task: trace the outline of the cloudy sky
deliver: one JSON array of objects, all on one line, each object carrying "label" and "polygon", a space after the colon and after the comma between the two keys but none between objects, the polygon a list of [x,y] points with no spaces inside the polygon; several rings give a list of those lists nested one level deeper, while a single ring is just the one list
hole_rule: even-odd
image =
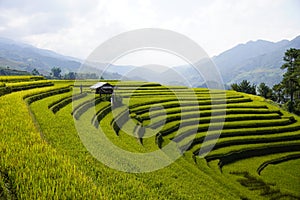
[{"label": "cloudy sky", "polygon": [[97,0],[85,0],[81,1],[71,0],[0,0],[0,36],[10,38],[28,43],[41,48],[51,49],[62,54],[81,58],[85,58],[99,45],[104,41],[120,33],[140,28],[160,28],[172,30],[185,35],[195,41],[212,57],[240,43],[245,43],[250,40],[263,39],[273,41],[278,41],[282,39],[292,39],[300,34],[300,0],[294,0],[171,0]]}]

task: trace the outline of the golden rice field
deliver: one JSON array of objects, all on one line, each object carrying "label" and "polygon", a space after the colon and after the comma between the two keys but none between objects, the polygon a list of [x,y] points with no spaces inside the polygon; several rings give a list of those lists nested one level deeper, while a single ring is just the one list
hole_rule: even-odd
[{"label": "golden rice field", "polygon": [[[97,81],[64,81],[46,80],[42,77],[24,76],[0,76],[0,199],[300,199],[300,118],[279,108],[275,104],[260,97],[232,91],[210,90],[203,88],[192,88],[173,86],[165,86],[155,83],[127,81],[123,82],[110,82],[115,86],[115,93],[122,102],[116,106],[111,104],[110,97],[96,95],[88,88]],[[80,85],[84,86],[81,94]]]}]

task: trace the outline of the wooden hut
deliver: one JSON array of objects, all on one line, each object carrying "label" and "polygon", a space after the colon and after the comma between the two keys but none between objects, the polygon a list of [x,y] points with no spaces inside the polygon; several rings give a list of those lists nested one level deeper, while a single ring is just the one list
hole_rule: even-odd
[{"label": "wooden hut", "polygon": [[101,94],[110,95],[113,93],[114,86],[113,86],[110,84],[106,82],[99,82],[90,87],[91,90],[95,90],[96,95],[97,94],[100,94],[100,97],[103,95]]}]

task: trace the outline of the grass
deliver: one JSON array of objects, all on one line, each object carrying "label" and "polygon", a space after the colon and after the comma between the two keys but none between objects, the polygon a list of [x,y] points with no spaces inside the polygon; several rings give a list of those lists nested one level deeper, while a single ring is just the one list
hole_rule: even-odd
[{"label": "grass", "polygon": [[6,87],[8,87],[10,88],[12,92],[21,90],[25,90],[33,88],[49,86],[53,86],[54,84],[50,81],[44,80],[40,80],[42,81],[34,81],[24,82],[10,83],[6,83]]},{"label": "grass", "polygon": [[[66,152],[79,169],[89,176],[97,186],[106,191],[105,193],[109,194],[110,198],[133,199],[175,199],[206,198],[211,199],[218,198],[222,198],[223,195],[230,199],[230,196],[238,197],[234,194],[223,191],[222,187],[200,171],[196,166],[191,165],[189,170],[182,168],[182,163],[186,163],[184,158],[168,167],[152,173],[140,174],[129,174],[116,171],[107,167],[96,160],[88,153],[78,137],[77,131],[74,126],[74,122],[71,115],[71,105],[68,105],[54,115],[47,109],[47,105],[51,102],[59,98],[54,96],[49,98],[44,99],[32,104],[31,106],[42,129],[47,139],[51,141],[51,145],[62,152]],[[141,146],[137,141],[121,133],[120,138],[116,136],[110,125],[113,118],[110,113],[105,119],[100,122],[101,128],[105,129],[107,135],[112,141],[126,149],[136,150],[145,152],[145,147]],[[90,123],[91,118],[98,109],[89,108],[82,116],[84,126],[90,126],[95,134],[99,134],[97,130]],[[157,148],[154,144],[148,143],[150,148]],[[115,161],[117,157],[110,157],[106,158]],[[207,177],[207,179],[198,179],[199,176]],[[206,186],[208,181],[211,186]],[[163,181],[160,177],[166,177]],[[113,152],[108,152],[110,156]],[[197,180],[196,183],[191,180]],[[100,107],[101,103],[96,106]],[[200,185],[204,186],[199,189]],[[47,114],[47,118],[43,117]]]},{"label": "grass", "polygon": [[[123,98],[123,106],[111,109],[110,102],[99,98],[89,91],[88,87],[97,81],[48,81],[41,78],[24,77],[0,78],[1,88],[4,96],[0,96],[0,154],[0,199],[174,199],[246,199],[299,198],[299,179],[298,172],[300,145],[300,132],[299,117],[290,114],[256,96],[235,92],[160,85],[156,83],[136,82],[110,82],[118,87],[117,91]],[[154,168],[158,170],[147,173],[127,173],[122,171],[142,172]],[[201,147],[203,153],[208,153],[204,158],[197,156]],[[78,94],[81,83],[84,87],[84,94]],[[180,150],[185,149],[189,145],[191,145],[182,156]],[[7,88],[17,88],[6,93]],[[91,147],[91,143],[98,144]],[[213,145],[213,150],[209,152]]]},{"label": "grass", "polygon": [[12,82],[19,82],[34,81],[42,80],[46,79],[42,76],[0,76],[0,82],[7,82],[5,83]]},{"label": "grass", "polygon": [[[289,153],[274,153],[266,156],[262,156],[245,159],[236,162],[223,167],[223,173],[227,179],[231,179],[231,181],[237,181],[237,177],[230,174],[241,174],[246,172],[253,177],[257,179],[262,179],[266,183],[272,186],[273,190],[279,191],[286,195],[292,195],[286,199],[295,199],[299,198],[300,194],[298,189],[299,187],[299,178],[297,178],[298,170],[294,164],[289,165],[290,162],[291,161],[285,162],[281,164],[271,165],[265,168],[259,176],[258,170],[263,164],[271,160],[275,160],[281,158],[299,154],[300,153],[293,153],[287,152]],[[296,176],[290,176],[286,174],[293,174],[294,172]],[[284,169],[285,164],[290,166]],[[294,160],[296,164],[299,160]],[[297,198],[292,198],[293,195]]]},{"label": "grass", "polygon": [[209,117],[213,117],[210,119],[214,120],[216,116],[224,116],[225,119],[225,115],[237,115],[237,116],[249,114],[252,115],[257,114],[255,115],[264,114],[274,114],[279,113],[278,111],[274,111],[267,109],[242,109],[236,108],[238,109],[218,109],[199,111],[201,112],[197,111],[191,110],[193,111],[187,111],[179,113],[171,114],[167,112],[167,117],[165,113],[164,116],[161,112],[160,114],[162,115],[153,116],[155,117],[144,115],[139,115],[142,121],[151,119],[151,123],[158,123],[163,120],[167,122],[171,122],[177,120],[182,120],[201,117],[202,118]]},{"label": "grass", "polygon": [[50,81],[44,80],[44,77],[40,76],[0,76],[0,96],[11,93],[12,92],[21,90],[25,90],[39,87],[52,86],[53,86],[53,83]]},{"label": "grass", "polygon": [[48,108],[52,110],[53,113],[56,113],[57,112],[64,107],[69,104],[77,100],[86,96],[87,96],[87,93],[80,93],[78,94],[70,95],[63,97],[60,99],[56,101],[55,101],[48,105]]},{"label": "grass", "polygon": [[173,124],[167,124],[167,127],[165,127],[159,132],[164,136],[168,135],[169,138],[174,138],[176,134],[176,141],[179,141],[183,139],[196,133],[205,132],[209,129],[209,133],[213,133],[222,131],[223,134],[228,137],[231,137],[235,135],[247,135],[251,134],[256,135],[262,133],[271,133],[278,132],[286,130],[299,130],[299,126],[294,124],[288,119],[272,119],[270,120],[251,120],[239,121],[219,122],[215,122],[208,124],[201,124],[197,123],[193,124],[189,124],[177,125],[177,127],[180,127],[180,130],[174,130]]},{"label": "grass", "polygon": [[173,99],[169,98],[163,99],[162,98],[160,102],[157,98],[153,98],[153,100],[149,99],[148,98],[147,105],[145,102],[141,103],[132,104],[128,107],[130,108],[130,112],[133,113],[140,115],[145,113],[149,111],[151,108],[154,112],[154,110],[163,108],[166,109],[173,108],[177,108],[177,110],[179,106],[181,108],[190,107],[194,107],[196,110],[198,106],[200,110],[202,108],[200,107],[207,108],[215,108],[222,107],[224,108],[225,103],[229,104],[233,103],[244,102],[251,102],[251,99],[247,98],[235,99],[230,99],[226,101],[221,99],[222,100],[188,100],[178,101],[178,99]]},{"label": "grass", "polygon": [[100,127],[99,126],[100,121],[109,113],[111,112],[111,107],[109,102],[101,102],[99,106],[97,106],[97,111],[94,115],[91,121],[91,122],[94,126],[96,128]]},{"label": "grass", "polygon": [[67,99],[71,97],[72,97],[72,93],[74,92],[71,91],[62,95],[60,95],[60,98],[58,100],[51,102],[48,106],[49,109],[54,106]]},{"label": "grass", "polygon": [[295,159],[297,160],[292,160],[273,165],[268,166],[266,169],[262,171],[261,176],[263,178],[267,181],[269,182],[276,183],[277,187],[282,191],[293,195],[298,197],[298,199],[300,198],[300,194],[299,190],[300,186],[300,182],[299,169],[300,159]]},{"label": "grass", "polygon": [[[186,119],[183,117],[175,115],[173,118],[171,117],[166,118],[166,121],[152,120],[148,123],[151,128],[156,129],[163,125],[170,127],[181,125],[182,127],[188,125],[195,125],[200,123],[202,124],[206,123],[210,123],[211,121],[216,122],[221,122],[225,120],[226,122],[233,121],[254,120],[278,119],[280,119],[280,115],[277,113],[269,113],[267,114],[260,115],[254,114],[235,114],[229,115],[231,114],[225,115],[215,116],[212,118],[211,116],[207,117],[195,118],[188,118]],[[148,121],[144,122],[147,123],[147,122]]]},{"label": "grass", "polygon": [[266,161],[259,166],[257,170],[257,173],[260,175],[263,170],[267,167],[271,165],[279,164],[287,161],[299,159],[300,158],[300,154],[298,153],[294,154],[291,154],[284,156],[274,159]]},{"label": "grass", "polygon": [[[36,127],[26,104],[23,100],[24,96],[41,92],[43,89],[34,89],[32,90],[9,94],[1,97],[0,110],[1,125],[0,150],[1,154],[0,165],[2,188],[3,193],[1,197],[5,199],[15,198],[20,199],[34,199],[38,198],[47,199],[51,198],[55,199],[62,198],[75,197],[73,192],[77,191],[76,198],[86,198],[105,197],[101,191],[96,188],[94,183],[85,175],[76,168],[65,155],[50,146],[40,137],[40,133]],[[3,182],[10,184],[7,186],[3,186]],[[48,89],[56,89],[56,86]]]},{"label": "grass", "polygon": [[72,114],[74,117],[74,118],[78,120],[82,114],[88,110],[90,108],[102,102],[102,99],[99,97],[94,97],[96,98],[92,98],[88,101],[84,102],[83,103],[78,105],[72,112]]},{"label": "grass", "polygon": [[[177,107],[171,107],[167,109],[161,110],[162,109],[157,110],[153,109],[148,112],[141,113],[141,112],[142,111],[138,110],[141,115],[141,117],[145,118],[148,117],[150,118],[166,114],[173,114],[186,112],[191,111],[199,111],[201,112],[205,110],[210,110],[223,109],[227,108],[228,109],[233,109],[235,108],[240,109],[244,108],[260,109],[267,109],[267,107],[265,106],[255,105],[248,103],[240,103],[236,104],[232,104],[226,105],[227,104],[216,105],[196,106],[183,106],[186,104],[181,104],[181,106],[180,107],[176,106]],[[140,109],[143,110],[143,109],[144,108]]]},{"label": "grass", "polygon": [[299,141],[299,139],[297,140],[298,139],[290,141],[268,142],[256,144],[243,144],[231,146],[226,146],[226,147],[215,150],[209,153],[209,155],[205,157],[207,161],[215,160],[217,159],[221,159],[221,161],[220,165],[223,166],[239,160],[251,157],[263,155],[267,155],[275,153],[288,152],[294,152],[299,151],[300,146]]}]

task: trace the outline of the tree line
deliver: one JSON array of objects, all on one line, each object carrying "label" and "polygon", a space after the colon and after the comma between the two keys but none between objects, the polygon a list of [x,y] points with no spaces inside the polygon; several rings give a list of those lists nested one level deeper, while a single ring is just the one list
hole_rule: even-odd
[{"label": "tree line", "polygon": [[[53,67],[49,76],[45,76],[46,78],[51,79],[63,79],[67,80],[84,79],[99,79],[99,77],[96,73],[83,73],[69,72],[63,75],[61,74],[62,70],[58,67]],[[35,68],[34,68],[31,73],[33,75],[41,75],[37,69]],[[100,79],[103,79],[102,76]]]},{"label": "tree line", "polygon": [[286,70],[280,83],[276,84],[271,88],[264,83],[260,83],[257,87],[255,84],[251,84],[249,81],[245,80],[239,83],[235,83],[231,85],[231,89],[236,90],[234,91],[242,92],[255,95],[257,94],[267,99],[270,99],[277,103],[290,112],[300,115],[300,49],[291,48],[286,51],[283,58],[284,63],[281,67],[282,70]]}]

